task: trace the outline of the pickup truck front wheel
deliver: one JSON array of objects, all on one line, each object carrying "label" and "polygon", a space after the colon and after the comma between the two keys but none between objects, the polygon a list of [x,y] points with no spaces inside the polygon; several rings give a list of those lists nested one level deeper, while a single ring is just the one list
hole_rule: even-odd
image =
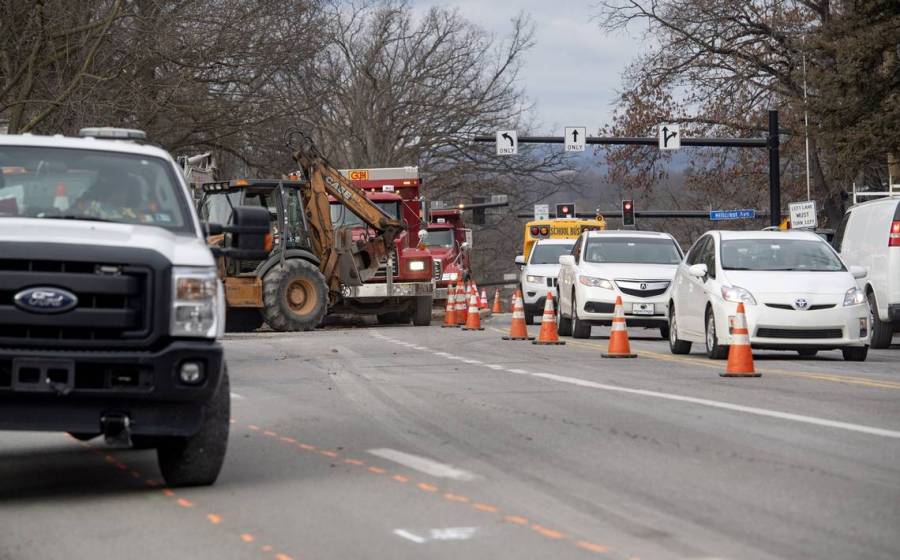
[{"label": "pickup truck front wheel", "polygon": [[190,437],[168,437],[160,438],[155,441],[159,466],[164,480],[169,487],[211,485],[216,481],[225,458],[230,424],[230,384],[226,366],[218,391],[204,406],[202,423],[199,431]]}]

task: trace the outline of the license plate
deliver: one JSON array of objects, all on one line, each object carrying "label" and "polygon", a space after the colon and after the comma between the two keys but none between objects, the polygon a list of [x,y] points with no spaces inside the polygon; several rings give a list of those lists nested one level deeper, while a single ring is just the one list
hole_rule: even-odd
[{"label": "license plate", "polygon": [[632,306],[632,314],[637,315],[653,315],[655,311],[654,304],[642,303],[634,303]]}]

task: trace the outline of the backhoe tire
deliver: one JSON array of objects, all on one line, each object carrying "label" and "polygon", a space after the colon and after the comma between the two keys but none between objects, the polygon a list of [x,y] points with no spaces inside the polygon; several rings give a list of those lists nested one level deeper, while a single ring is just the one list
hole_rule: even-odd
[{"label": "backhoe tire", "polygon": [[255,308],[228,308],[226,312],[225,327],[227,332],[239,333],[244,332],[251,332],[256,330],[264,324],[265,320],[260,310]]},{"label": "backhoe tire", "polygon": [[211,485],[215,482],[223,464],[227,448],[230,423],[230,383],[226,368],[216,394],[203,406],[203,417],[200,429],[196,434],[186,437],[159,437],[156,443],[158,462],[165,483],[170,487]]},{"label": "backhoe tire", "polygon": [[267,324],[276,331],[309,331],[318,327],[326,316],[328,291],[325,279],[316,265],[301,259],[286,259],[283,268],[280,264],[273,267],[263,278],[263,306],[262,313]]},{"label": "backhoe tire", "polygon": [[432,318],[433,298],[429,296],[417,297],[415,300],[415,308],[413,318],[413,326],[430,326]]}]

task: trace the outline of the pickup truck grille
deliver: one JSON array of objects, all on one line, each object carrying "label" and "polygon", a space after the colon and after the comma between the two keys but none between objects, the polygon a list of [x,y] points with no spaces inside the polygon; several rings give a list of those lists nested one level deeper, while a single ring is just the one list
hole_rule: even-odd
[{"label": "pickup truck grille", "polygon": [[[129,339],[134,340],[148,337],[151,330],[152,271],[149,267],[93,262],[16,259],[0,259],[0,340],[11,342],[19,341],[31,344],[50,344]],[[43,286],[66,289],[78,297],[77,306],[70,311],[57,314],[42,314],[30,313],[15,306],[13,297],[24,289]]]}]

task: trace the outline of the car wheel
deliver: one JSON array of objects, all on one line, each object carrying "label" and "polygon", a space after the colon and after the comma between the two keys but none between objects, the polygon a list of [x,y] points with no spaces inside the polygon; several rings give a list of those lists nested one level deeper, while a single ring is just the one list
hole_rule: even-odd
[{"label": "car wheel", "polygon": [[572,334],[573,338],[584,339],[590,338],[591,332],[591,324],[587,322],[579,320],[577,314],[577,303],[574,295],[573,294],[572,305]]},{"label": "car wheel", "polygon": [[872,348],[880,349],[881,348],[888,348],[891,344],[893,333],[891,323],[882,322],[878,317],[876,299],[874,293],[870,292],[867,296],[870,316],[871,334],[870,344]]},{"label": "car wheel", "polygon": [[819,350],[811,349],[801,349],[797,351],[798,355],[803,358],[811,358],[816,356]]},{"label": "car wheel", "polygon": [[710,359],[721,360],[727,358],[728,352],[728,346],[720,345],[717,337],[714,312],[708,307],[706,315],[706,347],[707,355]]},{"label": "car wheel", "polygon": [[559,313],[558,330],[558,334],[562,336],[571,336],[572,332],[572,316],[567,316],[563,313],[563,309],[560,303]]},{"label": "car wheel", "polygon": [[660,334],[660,338],[664,340],[668,340],[670,336],[669,327],[668,325],[664,325],[659,327]]},{"label": "car wheel", "polygon": [[868,346],[864,346],[860,347],[848,347],[842,348],[843,357],[845,361],[862,362],[867,359]]},{"label": "car wheel", "polygon": [[669,323],[667,335],[668,337],[670,350],[672,354],[689,354],[693,343],[687,341],[681,340],[677,338],[677,328],[676,317],[674,311],[674,307],[670,305]]}]

